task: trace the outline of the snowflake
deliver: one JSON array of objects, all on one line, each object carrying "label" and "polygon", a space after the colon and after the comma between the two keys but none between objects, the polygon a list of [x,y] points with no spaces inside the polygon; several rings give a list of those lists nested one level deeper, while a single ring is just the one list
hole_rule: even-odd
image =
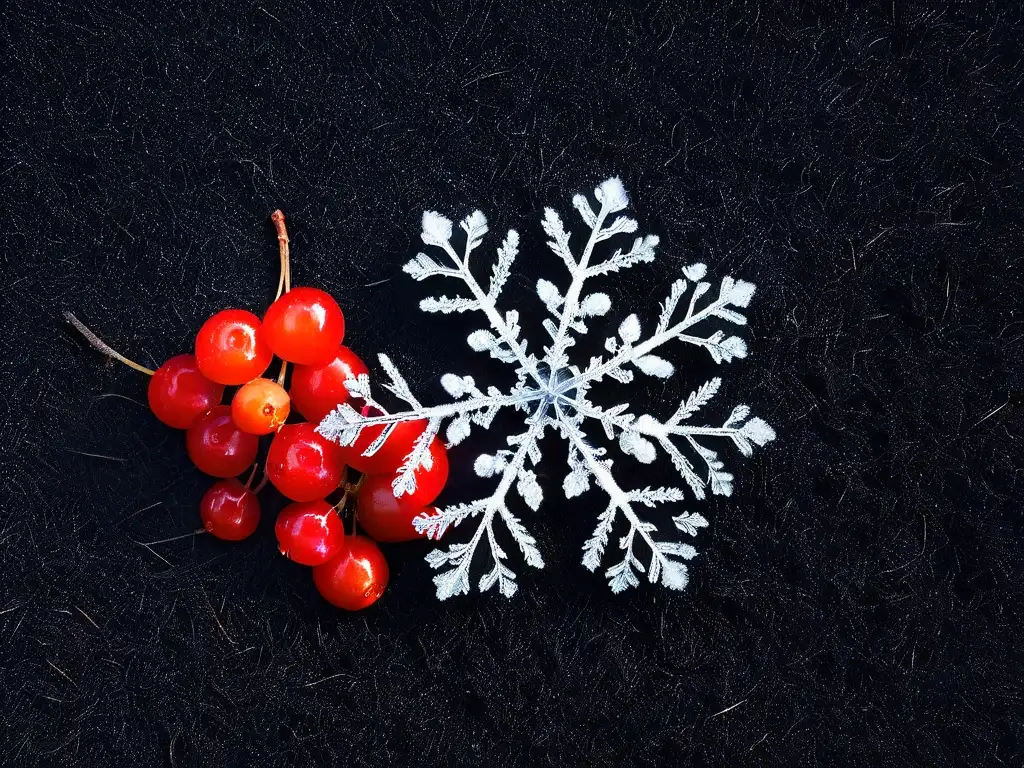
[{"label": "snowflake", "polygon": [[[666,379],[674,374],[673,364],[653,352],[674,339],[706,349],[717,364],[746,356],[746,342],[717,330],[703,334],[696,330],[713,318],[743,326],[747,319],[736,309],[747,307],[756,287],[750,283],[724,276],[713,301],[701,301],[711,288],[703,263],[686,267],[671,287],[653,332],[645,339],[638,316],[631,313],[605,343],[606,353],[583,364],[570,363],[569,352],[592,319],[608,314],[612,303],[605,292],[584,293],[587,280],[655,260],[656,235],[637,237],[628,251],[619,250],[599,261],[594,248],[608,239],[637,231],[637,221],[619,214],[629,203],[622,181],[613,177],[594,189],[597,213],[583,194],[571,201],[590,233],[578,258],[570,247],[570,235],[557,212],[547,207],[542,223],[551,250],[565,263],[571,281],[564,295],[549,280],[538,280],[537,293],[551,317],[542,321],[550,340],[541,358],[527,350],[516,309],[502,312],[496,307],[519,249],[518,232],[510,231],[499,248],[486,291],[472,274],[470,260],[488,230],[486,216],[476,210],[460,223],[467,239],[461,256],[452,244],[453,222],[434,211],[424,212],[422,240],[436,255],[420,253],[403,267],[415,280],[444,276],[466,286],[469,296],[425,298],[420,305],[423,312],[483,312],[491,326],[468,335],[469,347],[515,367],[516,381],[507,394],[491,385],[484,392],[472,377],[446,374],[440,380],[453,402],[429,407],[420,404],[392,362],[383,354],[378,358],[390,381],[386,388],[410,406],[408,410],[390,414],[373,398],[367,376],[345,382],[350,392],[371,407],[361,413],[343,403],[318,426],[322,435],[350,446],[363,428],[380,424],[380,436],[364,450],[367,456],[377,451],[398,422],[422,418],[427,424],[397,474],[392,487],[397,497],[415,491],[415,470],[432,464],[428,446],[444,424],[448,445],[457,445],[469,436],[473,425],[487,430],[498,412],[509,407],[525,411],[523,432],[507,437],[508,449],[478,456],[473,466],[478,476],[498,479],[494,491],[484,498],[442,508],[414,519],[415,529],[437,540],[450,528],[474,519],[477,527],[470,540],[430,552],[426,561],[439,572],[434,579],[439,600],[469,591],[471,564],[482,541],[487,542],[493,567],[478,580],[481,592],[495,586],[507,597],[516,593],[516,576],[494,530],[499,519],[532,567],[545,565],[534,539],[508,505],[513,487],[529,508],[539,510],[544,493],[533,468],[541,462],[540,438],[551,428],[567,443],[569,471],[561,485],[568,499],[582,495],[596,483],[608,500],[583,548],[582,564],[592,572],[601,564],[616,518],[623,517],[629,530],[618,542],[624,557],[605,571],[614,593],[639,585],[639,573],[672,589],[684,589],[689,578],[685,562],[697,554],[690,544],[662,539],[655,525],[640,518],[640,509],[685,499],[681,488],[626,488],[614,477],[606,449],[595,445],[588,431],[597,426],[629,457],[647,465],[656,459],[659,447],[669,458],[695,499],[704,499],[707,491],[730,496],[734,483],[717,452],[704,444],[713,439],[730,439],[744,456],[776,437],[772,428],[743,405],[736,406],[721,426],[697,426],[686,423],[716,395],[722,380],[714,377],[690,394],[667,420],[631,412],[627,403],[604,409],[587,399],[592,387],[606,377],[628,385],[637,369],[644,375]],[[671,520],[680,532],[692,537],[708,522],[697,512],[683,512]],[[646,567],[635,551],[639,542],[650,554]],[[676,313],[681,300],[689,291],[689,304],[684,314]]]}]

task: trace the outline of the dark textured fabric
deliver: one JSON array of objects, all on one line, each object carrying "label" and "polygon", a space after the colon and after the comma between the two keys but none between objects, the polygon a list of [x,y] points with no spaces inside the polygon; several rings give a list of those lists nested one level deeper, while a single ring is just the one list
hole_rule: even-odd
[{"label": "dark textured fabric", "polygon": [[[0,754],[5,764],[92,765],[974,765],[1021,764],[1022,392],[1022,38],[1019,17],[990,3],[970,16],[928,4],[879,3],[818,14],[805,7],[768,8],[466,3],[436,8],[270,2],[249,6],[12,1],[2,13],[4,96],[0,109],[5,304],[0,362],[4,502],[0,530]],[[705,260],[715,280],[728,273],[757,283],[745,360],[719,369],[693,349],[669,353],[684,368],[676,380],[608,388],[607,400],[662,414],[713,371],[726,377],[714,414],[745,401],[776,428],[780,438],[746,462],[728,454],[738,477],[734,497],[680,505],[708,517],[686,594],[645,586],[618,597],[579,564],[581,546],[604,503],[596,490],[569,504],[559,497],[565,450],[556,438],[545,442],[543,515],[523,514],[547,558],[542,572],[517,565],[522,591],[510,602],[493,593],[436,603],[424,543],[386,547],[393,582],[376,608],[354,615],[333,610],[316,596],[307,570],[276,556],[271,523],[281,500],[267,493],[258,535],[233,546],[203,536],[144,546],[195,530],[205,480],[188,464],[181,435],[157,424],[145,407],[145,377],[103,360],[61,322],[68,307],[117,348],[149,365],[188,349],[202,320],[223,306],[264,309],[276,284],[276,245],[267,215],[281,206],[292,224],[295,281],[330,289],[346,310],[349,344],[368,361],[388,352],[426,402],[443,400],[438,375],[455,370],[504,386],[509,372],[465,348],[473,318],[422,315],[417,301],[448,286],[415,284],[399,268],[419,247],[419,216],[426,207],[459,217],[479,206],[492,220],[488,254],[509,226],[523,233],[523,252],[505,295],[523,310],[530,340],[542,341],[533,286],[538,275],[562,278],[538,223],[544,205],[572,214],[569,197],[616,173],[625,181],[643,230],[661,236],[660,260],[602,283],[614,299],[608,330],[634,309],[648,325],[682,264]],[[471,476],[472,456],[517,425],[514,417],[453,452],[448,500],[469,499],[489,485]],[[661,483],[676,482],[662,458]]]}]

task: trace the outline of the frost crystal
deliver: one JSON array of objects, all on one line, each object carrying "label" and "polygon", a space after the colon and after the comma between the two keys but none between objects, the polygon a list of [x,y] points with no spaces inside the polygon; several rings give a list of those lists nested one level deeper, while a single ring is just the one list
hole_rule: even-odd
[{"label": "frost crystal", "polygon": [[[636,237],[627,251],[620,248],[601,260],[594,248],[608,238],[637,232],[637,221],[620,214],[629,203],[622,181],[613,177],[594,189],[597,211],[584,195],[571,200],[589,233],[578,257],[569,243],[572,237],[556,210],[546,208],[542,222],[551,249],[564,263],[571,279],[565,293],[548,280],[538,280],[537,293],[550,315],[542,324],[550,338],[542,357],[527,351],[516,310],[499,311],[496,305],[519,249],[519,234],[510,230],[499,249],[486,290],[470,271],[470,258],[488,230],[486,217],[478,210],[460,222],[467,239],[461,255],[452,246],[453,222],[434,211],[424,212],[422,239],[434,252],[417,254],[403,269],[414,278],[447,277],[464,285],[470,295],[430,297],[420,302],[423,312],[484,312],[491,327],[470,333],[469,347],[515,367],[517,381],[507,394],[492,385],[483,390],[472,377],[446,374],[440,380],[452,403],[423,407],[385,354],[378,357],[390,381],[386,388],[410,406],[406,411],[390,414],[372,397],[367,376],[345,382],[349,390],[383,415],[364,416],[345,403],[324,419],[318,431],[344,445],[351,445],[364,427],[382,425],[381,435],[364,452],[370,456],[380,448],[397,422],[425,418],[427,426],[400,468],[392,487],[398,497],[415,489],[414,469],[430,466],[429,442],[443,428],[449,446],[467,439],[474,425],[486,430],[501,408],[524,410],[524,431],[507,438],[508,449],[478,456],[473,467],[479,476],[498,480],[493,492],[485,498],[446,507],[414,519],[416,530],[435,538],[472,518],[477,527],[470,540],[430,552],[426,561],[439,572],[434,579],[439,600],[470,591],[470,566],[482,541],[486,541],[492,566],[477,582],[481,592],[495,586],[506,597],[516,593],[516,577],[494,531],[499,519],[532,567],[545,565],[534,539],[509,507],[513,488],[531,510],[538,510],[545,494],[533,468],[541,462],[540,438],[551,428],[567,443],[568,473],[561,484],[567,499],[581,496],[595,483],[608,499],[583,550],[582,564],[592,572],[601,564],[615,523],[621,515],[629,529],[617,542],[623,557],[605,572],[614,593],[639,584],[641,574],[672,589],[683,589],[689,580],[686,562],[698,553],[688,544],[664,539],[656,526],[640,517],[642,510],[686,498],[683,488],[625,488],[613,474],[606,448],[596,446],[591,433],[597,427],[631,459],[649,465],[661,451],[668,456],[694,499],[704,499],[707,492],[730,496],[734,481],[717,452],[705,444],[730,439],[745,457],[776,437],[771,427],[740,404],[720,426],[695,426],[687,422],[715,397],[722,380],[714,377],[690,394],[667,420],[631,412],[627,403],[604,409],[587,399],[592,387],[606,377],[628,385],[636,373],[666,379],[675,373],[672,362],[654,353],[671,340],[704,348],[717,364],[746,356],[744,340],[707,327],[713,319],[741,325],[755,286],[724,276],[713,301],[705,298],[711,290],[703,263],[684,268],[663,302],[656,327],[646,338],[638,317],[631,313],[605,343],[606,354],[575,365],[567,354],[592,320],[611,311],[607,294],[586,292],[587,279],[655,260],[656,235]],[[671,519],[678,531],[692,538],[708,522],[697,512],[684,512]],[[681,299],[690,294],[685,312],[678,311]]]}]

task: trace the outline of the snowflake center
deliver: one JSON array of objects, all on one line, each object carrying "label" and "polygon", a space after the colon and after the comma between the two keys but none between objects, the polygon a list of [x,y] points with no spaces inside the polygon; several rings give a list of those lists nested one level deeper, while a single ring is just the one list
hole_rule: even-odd
[{"label": "snowflake center", "polygon": [[577,387],[569,385],[574,375],[565,366],[554,370],[545,362],[539,362],[537,368],[540,377],[544,383],[542,389],[544,393],[544,402],[548,405],[553,405],[556,401],[562,406],[567,406],[575,408],[575,401],[578,393]]}]

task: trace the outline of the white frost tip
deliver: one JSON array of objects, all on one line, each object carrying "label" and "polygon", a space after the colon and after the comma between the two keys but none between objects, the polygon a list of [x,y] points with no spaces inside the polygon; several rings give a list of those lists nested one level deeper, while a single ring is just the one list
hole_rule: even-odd
[{"label": "white frost tip", "polygon": [[490,348],[494,340],[494,336],[487,330],[481,329],[471,333],[467,338],[467,342],[474,351],[482,351]]},{"label": "white frost tip", "polygon": [[503,456],[496,455],[483,454],[478,456],[474,463],[474,470],[477,475],[481,477],[491,477],[504,469],[507,463]]},{"label": "white frost tip", "polygon": [[613,177],[601,183],[595,190],[595,198],[602,203],[606,210],[606,213],[611,213],[619,211],[627,207],[629,200],[623,184],[618,177]]},{"label": "white frost tip", "polygon": [[604,293],[597,293],[589,295],[581,302],[580,309],[580,314],[586,317],[603,316],[608,312],[611,306],[610,298]]},{"label": "white frost tip", "polygon": [[425,211],[422,218],[422,239],[425,244],[439,246],[449,241],[452,235],[452,222],[437,212],[431,211]]},{"label": "white frost tip", "polygon": [[475,383],[470,376],[461,377],[451,373],[447,373],[442,376],[441,381],[442,386],[451,397],[458,398],[463,397]]},{"label": "white frost tip", "polygon": [[683,273],[690,281],[697,282],[703,279],[707,273],[707,268],[705,264],[701,263],[696,263],[683,268]]}]

